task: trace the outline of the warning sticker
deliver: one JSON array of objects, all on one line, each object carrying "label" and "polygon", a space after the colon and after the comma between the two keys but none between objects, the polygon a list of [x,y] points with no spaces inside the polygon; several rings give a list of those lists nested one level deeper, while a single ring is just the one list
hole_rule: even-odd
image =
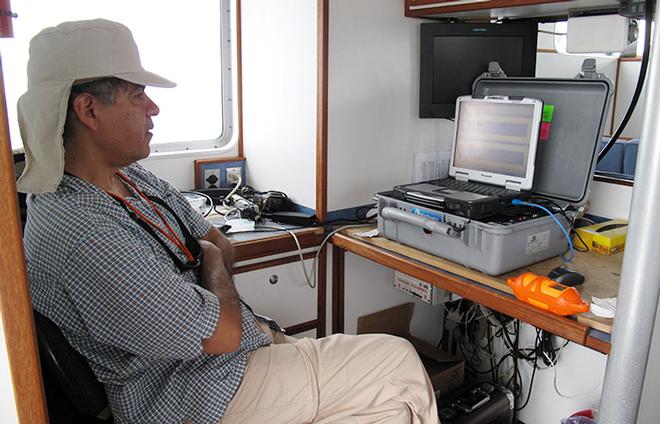
[{"label": "warning sticker", "polygon": [[544,232],[538,233],[527,236],[527,241],[525,254],[528,255],[534,254],[542,251],[548,248],[549,244],[550,236],[550,231],[546,231]]}]

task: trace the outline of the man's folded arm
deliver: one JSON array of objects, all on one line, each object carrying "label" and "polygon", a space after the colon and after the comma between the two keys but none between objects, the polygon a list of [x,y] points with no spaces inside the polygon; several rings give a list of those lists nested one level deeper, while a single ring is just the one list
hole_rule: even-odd
[{"label": "man's folded arm", "polygon": [[[221,354],[235,351],[239,348],[243,330],[239,297],[226,266],[227,260],[225,250],[221,250],[215,243],[204,240],[200,240],[203,251],[200,275],[200,285],[217,296],[220,302],[220,315],[215,330],[211,336],[202,341],[204,352],[212,354]],[[223,240],[218,238],[216,234],[211,234],[210,238],[219,243],[223,244]],[[214,230],[225,240],[219,231]]]}]

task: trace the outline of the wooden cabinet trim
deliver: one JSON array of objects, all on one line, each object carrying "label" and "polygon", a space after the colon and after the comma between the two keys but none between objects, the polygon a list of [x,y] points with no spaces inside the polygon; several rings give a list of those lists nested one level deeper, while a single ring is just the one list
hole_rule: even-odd
[{"label": "wooden cabinet trim", "polygon": [[[266,238],[237,242],[233,243],[235,260],[236,262],[268,256],[287,252],[297,250],[297,245],[290,234],[285,233]],[[319,227],[309,229],[296,232],[296,235],[303,249],[319,245],[323,239],[324,235],[324,229]]]},{"label": "wooden cabinet trim", "polygon": [[484,2],[467,3],[441,7],[443,6],[418,9],[410,9],[411,6],[421,5],[441,4],[446,2],[433,1],[429,0],[418,0],[413,2],[412,0],[406,0],[405,12],[405,16],[410,17],[428,17],[428,15],[441,14],[448,14],[456,12],[460,12],[501,8],[508,8],[553,3],[559,3],[568,1],[566,0],[491,0]]}]

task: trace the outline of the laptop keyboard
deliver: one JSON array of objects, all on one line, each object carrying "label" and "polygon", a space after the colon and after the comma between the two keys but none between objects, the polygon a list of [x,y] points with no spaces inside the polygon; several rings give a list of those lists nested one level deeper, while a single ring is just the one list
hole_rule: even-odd
[{"label": "laptop keyboard", "polygon": [[451,178],[442,179],[430,182],[430,183],[438,186],[445,187],[458,191],[465,191],[485,195],[494,195],[507,194],[511,191],[503,187],[501,187],[480,183],[465,181],[461,181]]}]

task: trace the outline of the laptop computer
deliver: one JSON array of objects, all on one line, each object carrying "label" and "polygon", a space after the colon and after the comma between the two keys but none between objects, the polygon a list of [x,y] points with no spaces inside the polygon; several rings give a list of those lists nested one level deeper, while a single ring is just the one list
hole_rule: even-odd
[{"label": "laptop computer", "polygon": [[543,105],[542,100],[529,98],[515,99],[501,97],[473,98],[469,95],[457,98],[454,137],[448,178],[432,181],[395,186],[393,196],[471,219],[478,219],[496,214],[511,207],[511,199],[528,197],[533,181],[535,159]]}]

